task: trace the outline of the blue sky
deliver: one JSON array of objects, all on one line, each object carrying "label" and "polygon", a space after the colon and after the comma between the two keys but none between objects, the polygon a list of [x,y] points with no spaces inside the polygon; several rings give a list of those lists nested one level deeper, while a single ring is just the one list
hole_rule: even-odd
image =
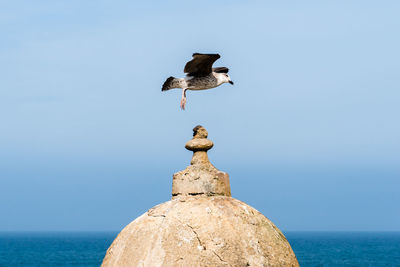
[{"label": "blue sky", "polygon": [[[206,127],[215,145],[208,155],[216,167],[229,173],[233,196],[255,207],[283,230],[358,230],[363,231],[400,230],[400,126],[399,122],[400,106],[400,34],[399,2],[395,1],[245,1],[209,1],[199,2],[157,1],[149,2],[117,1],[1,1],[0,6],[0,185],[0,231],[73,230],[118,230],[151,207],[170,198],[172,174],[189,165],[191,153],[183,148],[194,126],[200,124]],[[180,90],[161,93],[161,85],[168,76],[183,76],[183,67],[193,52],[217,52],[222,55],[215,66],[228,66],[235,85],[223,85],[213,90],[188,93],[187,111],[179,110]]]}]

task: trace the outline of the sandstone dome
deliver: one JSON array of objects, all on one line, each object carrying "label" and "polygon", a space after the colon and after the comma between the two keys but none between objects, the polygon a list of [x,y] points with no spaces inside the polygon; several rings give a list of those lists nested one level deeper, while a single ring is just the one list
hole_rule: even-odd
[{"label": "sandstone dome", "polygon": [[194,152],[191,164],[184,170],[173,175],[173,182],[172,199],[149,210],[124,228],[110,246],[103,261],[102,266],[139,266],[144,267],[171,266],[299,266],[295,255],[285,237],[277,227],[261,213],[243,202],[231,197],[228,173],[217,170],[209,161],[206,152],[214,145],[207,137],[207,131],[199,126],[194,129],[194,138],[186,144],[186,148]]}]

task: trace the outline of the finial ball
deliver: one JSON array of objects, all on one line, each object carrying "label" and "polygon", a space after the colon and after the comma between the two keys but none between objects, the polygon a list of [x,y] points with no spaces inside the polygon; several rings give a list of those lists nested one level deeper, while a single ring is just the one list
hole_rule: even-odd
[{"label": "finial ball", "polygon": [[207,130],[203,127],[203,126],[200,125],[196,126],[193,130],[193,137],[196,138],[207,138],[208,134]]}]

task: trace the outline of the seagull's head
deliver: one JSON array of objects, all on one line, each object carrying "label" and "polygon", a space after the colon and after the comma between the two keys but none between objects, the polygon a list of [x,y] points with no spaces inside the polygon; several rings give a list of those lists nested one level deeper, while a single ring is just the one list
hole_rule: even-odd
[{"label": "seagull's head", "polygon": [[217,78],[220,82],[221,84],[224,83],[230,83],[232,85],[234,84],[230,77],[227,73],[216,73],[218,74]]}]

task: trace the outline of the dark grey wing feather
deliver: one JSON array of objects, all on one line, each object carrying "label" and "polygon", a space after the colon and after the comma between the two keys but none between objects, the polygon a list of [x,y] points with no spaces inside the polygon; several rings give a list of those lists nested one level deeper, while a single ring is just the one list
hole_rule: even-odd
[{"label": "dark grey wing feather", "polygon": [[228,73],[229,69],[226,67],[215,67],[217,68],[213,68],[212,71],[218,73]]},{"label": "dark grey wing feather", "polygon": [[195,53],[193,54],[193,58],[191,61],[187,62],[185,66],[184,71],[189,76],[194,76],[198,77],[205,76],[209,75],[212,71],[212,66],[215,61],[220,58],[220,54],[205,54]]}]

